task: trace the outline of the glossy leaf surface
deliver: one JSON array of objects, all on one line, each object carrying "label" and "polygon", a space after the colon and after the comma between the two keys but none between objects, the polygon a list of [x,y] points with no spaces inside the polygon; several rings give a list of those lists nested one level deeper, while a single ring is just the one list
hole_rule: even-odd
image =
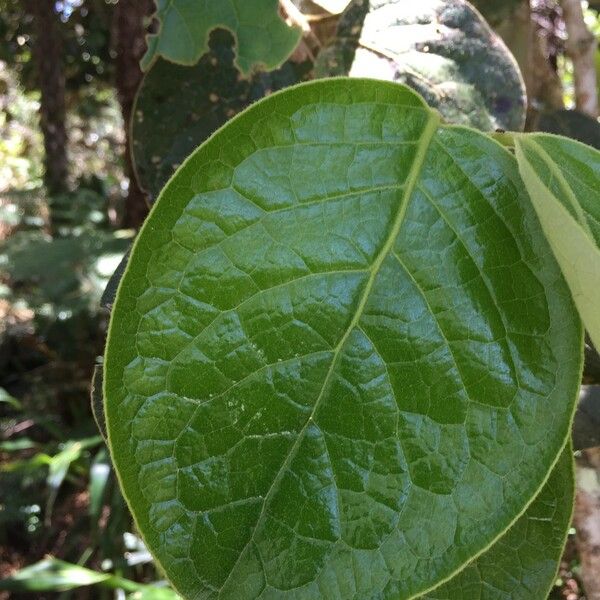
[{"label": "glossy leaf surface", "polygon": [[600,314],[598,310],[597,295],[600,288],[600,192],[598,188],[600,177],[600,152],[578,142],[547,134],[534,134],[515,137],[515,148],[520,170],[533,205],[570,289],[584,324],[596,348],[600,348]]},{"label": "glossy leaf surface", "polygon": [[422,94],[430,106],[437,108],[448,122],[470,125],[481,130],[492,131],[498,128],[509,130],[523,130],[526,104],[524,84],[514,59],[500,38],[493,32],[479,13],[463,0],[422,0],[418,2],[407,2],[403,0],[355,0],[341,17],[336,41],[322,52],[317,63],[317,71],[321,76],[346,75],[357,77],[369,77],[405,83]]},{"label": "glossy leaf surface", "polygon": [[574,495],[574,483],[572,447],[568,444],[547,482],[540,493],[524,514],[499,541],[451,580],[425,596],[420,600],[542,600],[546,598],[556,578],[557,566],[563,551],[573,509]]},{"label": "glossy leaf surface", "polygon": [[470,129],[440,126],[439,116],[407,87],[372,80],[342,79],[307,83],[264,99],[231,121],[192,155],[168,184],[139,235],[114,305],[105,362],[105,404],[111,452],[126,496],[145,540],[180,593],[192,598],[409,598],[424,593],[482,553],[508,529],[539,491],[567,436],[580,376],[582,331],[566,286],[523,189],[514,158],[503,147]]},{"label": "glossy leaf surface", "polygon": [[300,39],[300,29],[288,27],[278,13],[278,0],[229,0],[209,1],[187,0],[155,0],[157,8],[155,16],[159,24],[159,33],[148,36],[148,49],[141,62],[143,70],[147,70],[159,56],[176,63],[184,65],[194,65],[208,50],[208,39],[210,32],[217,28],[227,29],[235,36],[237,44],[236,63],[244,74],[248,74],[257,67],[275,68],[284,62],[292,52]]}]

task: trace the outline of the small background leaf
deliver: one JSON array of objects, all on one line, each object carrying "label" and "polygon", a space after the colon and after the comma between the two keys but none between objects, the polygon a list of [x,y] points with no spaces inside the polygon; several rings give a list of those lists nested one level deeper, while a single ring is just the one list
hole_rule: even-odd
[{"label": "small background leaf", "polygon": [[0,387],[0,403],[3,403],[7,404],[16,410],[21,410],[22,406],[20,402],[15,398],[10,395],[4,388]]},{"label": "small background leaf", "polygon": [[99,583],[110,584],[111,576],[107,574],[101,573],[56,559],[49,558],[21,570],[11,577],[0,581],[0,589],[15,592],[29,592],[64,591]]},{"label": "small background leaf", "polygon": [[59,453],[50,458],[48,462],[48,470],[47,483],[50,489],[45,514],[46,523],[50,523],[53,507],[59,490],[71,466],[71,464],[78,460],[83,452],[100,444],[103,439],[99,436],[92,437],[76,441],[70,440],[65,443]]},{"label": "small background leaf", "polygon": [[566,138],[539,133],[515,137],[516,156],[523,179],[546,236],[559,263],[583,322],[596,349],[600,348],[600,315],[597,298],[600,287],[600,205],[597,182],[600,178],[600,152],[590,147]]},{"label": "small background leaf", "polygon": [[106,422],[105,417],[102,386],[103,388],[103,365],[99,364],[95,364],[90,393],[91,406],[94,419],[105,442],[107,441]]},{"label": "small background leaf", "polygon": [[301,33],[299,29],[288,27],[281,18],[278,9],[278,0],[223,0],[204,2],[193,0],[156,0],[157,10],[155,16],[159,23],[159,33],[148,36],[148,49],[141,62],[143,70],[147,70],[159,56],[176,63],[189,66],[195,65],[208,50],[208,39],[210,32],[217,28],[228,29],[236,38],[236,62],[241,72],[247,75],[256,67],[271,69],[278,67],[288,58],[300,40]]},{"label": "small background leaf", "polygon": [[174,171],[192,151],[219,127],[245,107],[269,93],[302,81],[312,69],[311,62],[299,63],[289,60],[276,71],[255,73],[248,79],[242,79],[234,63],[233,39],[230,33],[220,30],[213,33],[210,42],[210,51],[192,68],[173,65],[164,60],[158,60],[146,75],[137,96],[132,115],[133,160],[138,181],[143,189],[148,191],[153,202]]},{"label": "small background leaf", "polygon": [[583,385],[581,389],[580,399],[575,416],[573,430],[573,444],[575,449],[579,450],[596,447],[600,446],[600,385]]},{"label": "small background leaf", "polygon": [[10,577],[0,580],[0,590],[18,593],[63,592],[89,586],[98,586],[132,593],[126,597],[132,600],[179,600],[179,596],[171,588],[142,584],[108,573],[103,573],[50,557],[22,569]]}]

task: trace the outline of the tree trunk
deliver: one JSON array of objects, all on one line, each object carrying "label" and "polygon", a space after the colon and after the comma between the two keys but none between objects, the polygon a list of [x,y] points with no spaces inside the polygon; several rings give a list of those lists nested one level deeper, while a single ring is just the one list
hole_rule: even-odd
[{"label": "tree trunk", "polygon": [[585,24],[581,0],[561,0],[561,4],[568,37],[566,50],[573,63],[576,108],[581,111],[595,118],[598,116],[598,98],[595,63],[595,54],[597,46],[595,38]]},{"label": "tree trunk", "polygon": [[[520,0],[506,17],[494,23],[494,29],[502,38],[516,59],[524,79],[528,100],[528,115],[526,128],[530,128],[535,121],[538,111],[546,109],[557,109],[564,108],[562,82],[552,59],[550,45],[548,37],[552,32],[544,31],[534,16],[529,0]],[[555,21],[550,18],[546,22],[551,26]],[[556,21],[560,17],[557,12]]]},{"label": "tree trunk", "polygon": [[577,461],[576,481],[577,489],[574,518],[574,523],[577,533],[576,539],[581,563],[581,571],[583,583],[587,600],[600,600],[600,448],[594,448],[582,451]]},{"label": "tree trunk", "polygon": [[66,111],[65,106],[65,80],[62,64],[62,41],[58,24],[58,16],[54,9],[55,0],[33,0],[29,3],[34,17],[35,37],[33,50],[37,66],[38,81],[41,93],[40,114],[40,124],[43,135],[45,152],[44,166],[45,168],[44,181],[50,196],[66,191],[68,174],[67,137],[65,122]]},{"label": "tree trunk", "polygon": [[514,8],[504,20],[496,20],[493,25],[494,30],[499,34],[517,61],[525,82],[527,91],[529,97],[533,78],[531,59],[531,41],[533,29],[533,24],[531,18],[531,12],[529,0],[521,0]]},{"label": "tree trunk", "polygon": [[[577,534],[576,538],[581,564],[583,583],[587,600],[600,600],[600,447],[582,451],[577,461],[576,481],[577,487],[574,521]],[[566,50],[573,63],[576,108],[594,118],[598,117],[598,97],[595,62],[596,40],[586,26],[580,0],[561,0],[564,19],[568,37]]]},{"label": "tree trunk", "polygon": [[564,108],[563,91],[562,82],[551,55],[550,43],[547,37],[538,26],[534,25],[532,30],[529,78],[530,94],[529,109],[534,111],[541,110],[556,110]]},{"label": "tree trunk", "polygon": [[120,0],[117,4],[115,10],[115,35],[116,65],[116,86],[125,126],[126,138],[125,160],[126,174],[129,179],[129,189],[125,205],[124,226],[138,228],[143,221],[148,211],[148,207],[146,195],[140,188],[136,179],[131,156],[130,121],[135,95],[143,76],[139,66],[139,62],[146,49],[145,34],[145,19],[152,14],[154,7],[152,0]]}]

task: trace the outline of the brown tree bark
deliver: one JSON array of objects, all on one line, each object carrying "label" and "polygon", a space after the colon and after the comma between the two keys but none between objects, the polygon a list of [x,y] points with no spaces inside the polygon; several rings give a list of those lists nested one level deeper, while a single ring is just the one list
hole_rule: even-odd
[{"label": "brown tree bark", "polygon": [[600,600],[600,448],[594,448],[582,451],[577,461],[576,482],[577,488],[574,519],[574,523],[577,533],[576,540],[581,563],[581,571],[583,583],[587,600]]},{"label": "brown tree bark", "polygon": [[512,53],[518,64],[522,74],[529,96],[533,77],[531,61],[531,40],[533,29],[533,24],[531,18],[531,12],[529,0],[521,0],[506,18],[493,23],[494,30],[498,33]]},{"label": "brown tree bark", "polygon": [[550,45],[548,39],[542,30],[534,24],[531,34],[530,67],[529,73],[530,99],[529,108],[534,110],[545,109],[555,110],[564,108],[563,87],[560,76],[551,58]]},{"label": "brown tree bark", "polygon": [[129,188],[124,210],[124,223],[126,227],[139,228],[148,211],[148,207],[146,195],[140,188],[137,182],[131,156],[130,120],[136,92],[142,80],[143,74],[139,66],[139,62],[146,49],[145,34],[145,20],[154,12],[154,4],[152,0],[119,0],[115,8],[114,23],[116,62],[116,86],[125,126],[126,138],[125,160],[126,174],[129,179]]},{"label": "brown tree bark", "polygon": [[[583,450],[577,460],[576,481],[577,490],[574,517],[574,523],[576,530],[576,539],[581,565],[582,578],[587,600],[600,600],[600,447]],[[566,50],[573,63],[576,108],[594,118],[598,116],[598,99],[595,57],[597,42],[586,26],[580,0],[561,0],[561,4],[568,37]]]},{"label": "brown tree bark", "polygon": [[30,0],[29,6],[34,18],[35,35],[33,51],[37,67],[38,83],[41,91],[40,114],[40,124],[43,135],[45,154],[44,165],[45,169],[44,181],[50,196],[67,190],[68,167],[65,96],[65,80],[62,62],[62,41],[58,21],[58,16],[54,9],[55,0]]},{"label": "brown tree bark", "polygon": [[567,52],[573,63],[576,108],[581,111],[595,118],[598,116],[598,98],[595,63],[595,56],[597,45],[594,35],[590,32],[585,24],[581,0],[561,0],[562,10],[568,37],[566,48]]},{"label": "brown tree bark", "polygon": [[[551,49],[548,37],[552,32],[543,30],[537,20],[529,0],[520,0],[506,17],[494,23],[494,29],[502,38],[516,59],[524,79],[528,100],[528,111],[527,128],[534,123],[538,111],[546,109],[557,109],[564,108],[562,83],[551,55]],[[557,21],[559,16],[557,12]]]}]

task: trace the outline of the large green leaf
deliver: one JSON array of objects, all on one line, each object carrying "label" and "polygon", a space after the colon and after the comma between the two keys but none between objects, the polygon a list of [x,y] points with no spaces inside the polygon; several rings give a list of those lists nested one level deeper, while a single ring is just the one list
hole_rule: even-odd
[{"label": "large green leaf", "polygon": [[571,298],[522,186],[514,157],[498,144],[473,130],[443,125],[417,94],[402,86],[357,78],[306,83],[262,100],[231,121],[188,158],[164,190],[137,239],[113,309],[106,353],[104,391],[109,444],[123,489],[146,542],[180,593],[192,598],[410,598],[454,574],[503,535],[540,490],[568,435],[581,369],[582,331]]},{"label": "large green leaf", "polygon": [[151,199],[155,200],[159,192],[176,169],[198,145],[229,119],[251,103],[271,92],[301,81],[312,68],[312,64],[288,61],[279,69],[269,72],[257,72],[247,79],[242,79],[234,63],[233,37],[227,32],[218,30],[211,38],[210,51],[192,68],[174,65],[164,60],[158,60],[146,75],[137,95],[131,122],[133,161],[140,186],[150,193]]},{"label": "large green leaf", "polygon": [[543,489],[524,514],[500,540],[452,579],[420,600],[545,600],[555,580],[558,562],[562,554],[572,514],[574,497],[574,483],[572,447],[568,444]]},{"label": "large green leaf", "polygon": [[525,136],[515,136],[515,148],[519,167],[533,205],[570,289],[582,319],[596,348],[600,348],[600,312],[598,308],[597,296],[600,289],[600,197],[598,183],[600,179],[600,152],[590,147],[575,141],[548,134],[532,134]]},{"label": "large green leaf", "polygon": [[227,29],[234,35],[237,43],[236,63],[244,74],[248,74],[256,67],[274,68],[282,64],[293,51],[300,39],[301,33],[298,28],[292,28],[285,24],[278,12],[278,0],[159,0],[155,0],[157,8],[155,16],[159,23],[159,33],[148,36],[148,49],[141,62],[142,68],[146,71],[159,55],[174,63],[192,66],[208,51],[208,35],[216,28]]},{"label": "large green leaf", "polygon": [[403,0],[354,0],[341,17],[336,41],[319,55],[316,72],[322,76],[347,74],[358,77],[369,77],[406,83],[422,94],[430,106],[437,107],[447,121],[472,126],[489,132],[497,129],[522,130],[525,120],[526,101],[524,83],[514,59],[502,41],[490,28],[478,12],[462,0],[421,0],[417,3]]}]

